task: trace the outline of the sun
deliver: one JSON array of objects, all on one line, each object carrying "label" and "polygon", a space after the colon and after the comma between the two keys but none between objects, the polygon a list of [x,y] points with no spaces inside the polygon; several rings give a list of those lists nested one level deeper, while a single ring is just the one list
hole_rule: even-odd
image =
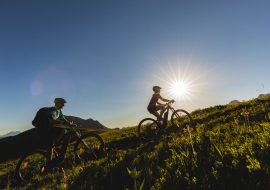
[{"label": "sun", "polygon": [[182,107],[186,106],[188,110],[192,104],[195,108],[197,107],[196,102],[201,101],[205,101],[198,95],[202,95],[200,94],[206,92],[202,89],[207,85],[213,81],[207,81],[204,76],[213,70],[213,68],[204,72],[198,71],[199,65],[201,64],[192,65],[192,69],[193,70],[189,71],[189,66],[191,62],[190,59],[188,62],[174,61],[172,65],[171,62],[167,56],[167,61],[168,65],[164,65],[164,69],[153,59],[156,64],[164,74],[164,75],[159,74],[157,75],[147,71],[146,72],[151,75],[160,80],[158,83],[150,84],[154,86],[157,84],[162,87],[161,94],[162,92],[162,97],[167,98],[165,99],[175,100],[174,106],[178,105]]},{"label": "sun", "polygon": [[190,86],[186,83],[184,81],[180,81],[181,80],[177,81],[173,81],[169,88],[169,90],[173,96],[174,97],[177,99],[184,99],[187,95],[189,92]]}]

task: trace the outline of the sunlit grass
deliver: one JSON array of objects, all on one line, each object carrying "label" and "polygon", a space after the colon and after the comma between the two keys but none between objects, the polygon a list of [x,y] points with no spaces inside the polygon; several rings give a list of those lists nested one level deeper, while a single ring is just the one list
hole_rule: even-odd
[{"label": "sunlit grass", "polygon": [[[267,122],[268,116],[267,108],[270,106],[262,104],[263,99],[259,99],[255,101],[245,102],[240,104],[217,106],[195,111],[190,114],[197,123],[197,132],[193,133],[184,129],[182,133],[172,133],[173,138],[170,140],[162,140],[157,142],[145,143],[137,138],[137,126],[120,130],[108,130],[104,133],[100,133],[106,144],[107,155],[99,161],[91,161],[88,165],[64,168],[66,172],[68,180],[64,182],[62,173],[50,174],[38,179],[34,180],[33,184],[27,187],[35,189],[90,189],[93,187],[97,189],[124,188],[134,188],[134,184],[125,167],[132,168],[138,168],[141,172],[141,178],[138,178],[138,188],[145,181],[144,188],[151,189],[165,189],[172,184],[176,187],[172,189],[204,189],[232,189],[230,185],[236,184],[239,189],[244,189],[248,186],[252,189],[263,189],[268,186],[267,175],[269,155],[265,154],[270,150],[269,143],[269,134],[270,126]],[[12,162],[5,165],[0,165],[0,177],[3,181],[7,179],[12,179],[12,174],[16,163]],[[253,113],[255,117],[250,116],[250,122],[247,126],[245,118]],[[253,105],[252,112],[246,111]],[[196,154],[192,153],[192,146],[194,146],[194,150]],[[226,180],[233,182],[229,184],[225,182]],[[4,170],[6,177],[1,174]],[[212,166],[209,171],[208,165]],[[120,184],[118,188],[116,186]]]}]

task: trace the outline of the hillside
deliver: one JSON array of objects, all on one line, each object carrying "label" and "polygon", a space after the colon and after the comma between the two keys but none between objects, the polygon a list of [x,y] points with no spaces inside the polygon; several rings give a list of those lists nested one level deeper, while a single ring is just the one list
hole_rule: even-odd
[{"label": "hillside", "polygon": [[[147,142],[143,141],[137,136],[137,126],[119,130],[95,130],[83,129],[85,134],[89,131],[98,133],[104,140],[106,144],[106,155],[101,159],[97,161],[92,161],[83,166],[65,166],[66,181],[61,173],[49,174],[40,179],[35,179],[32,183],[27,185],[25,189],[39,189],[37,188],[52,189],[90,189],[106,190],[111,189],[134,189],[134,179],[128,174],[127,167],[131,170],[135,168],[142,173],[136,180],[138,188],[144,180],[143,189],[228,189],[269,189],[269,171],[268,167],[270,158],[270,138],[269,109],[270,97],[264,97],[251,100],[230,105],[220,105],[199,110],[195,110],[191,114],[197,128],[197,132],[192,132],[190,136],[186,130],[179,132],[168,122],[168,130],[173,138],[167,138],[163,135],[157,140],[153,142]],[[0,188],[4,188],[8,185],[5,182],[13,183],[12,178],[17,159],[15,158],[0,165]],[[68,158],[72,159],[72,152]],[[8,147],[12,145],[5,144]],[[75,144],[71,143],[71,147]]]}]

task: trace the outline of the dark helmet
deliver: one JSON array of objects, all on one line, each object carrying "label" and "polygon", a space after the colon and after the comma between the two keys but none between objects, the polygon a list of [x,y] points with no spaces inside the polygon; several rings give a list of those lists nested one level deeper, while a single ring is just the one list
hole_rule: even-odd
[{"label": "dark helmet", "polygon": [[59,103],[57,102],[62,103],[68,103],[62,98],[55,98],[54,103]]},{"label": "dark helmet", "polygon": [[158,86],[154,86],[153,89],[153,91],[157,92],[155,91],[160,91],[161,88],[162,90],[162,88]]}]

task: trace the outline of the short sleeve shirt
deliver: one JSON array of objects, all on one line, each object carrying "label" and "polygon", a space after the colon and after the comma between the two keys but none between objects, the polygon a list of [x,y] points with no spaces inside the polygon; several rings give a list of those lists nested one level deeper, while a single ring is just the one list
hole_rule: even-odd
[{"label": "short sleeve shirt", "polygon": [[154,93],[149,103],[148,107],[155,106],[159,99],[162,98],[159,93],[157,94]]},{"label": "short sleeve shirt", "polygon": [[50,111],[49,118],[49,119],[60,120],[65,119],[64,114],[63,116],[62,110],[57,110],[57,107],[56,110],[51,112]]}]

